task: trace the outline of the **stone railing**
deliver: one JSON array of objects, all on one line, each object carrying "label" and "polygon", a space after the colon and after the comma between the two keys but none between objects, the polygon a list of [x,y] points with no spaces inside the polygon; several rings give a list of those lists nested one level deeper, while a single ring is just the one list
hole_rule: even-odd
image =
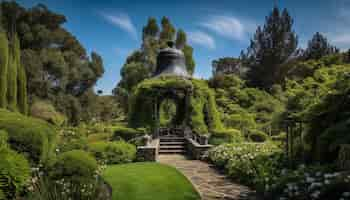
[{"label": "stone railing", "polygon": [[203,157],[208,150],[213,146],[209,144],[209,136],[207,135],[200,135],[191,131],[190,129],[186,129],[184,132],[185,137],[187,142],[186,143],[186,151],[188,156],[193,159],[203,159]]},{"label": "stone railing", "polygon": [[159,148],[159,140],[158,138],[154,139],[153,140],[151,136],[146,135],[145,137],[144,135],[145,144],[146,145],[137,147],[137,161],[156,161],[158,160]]}]

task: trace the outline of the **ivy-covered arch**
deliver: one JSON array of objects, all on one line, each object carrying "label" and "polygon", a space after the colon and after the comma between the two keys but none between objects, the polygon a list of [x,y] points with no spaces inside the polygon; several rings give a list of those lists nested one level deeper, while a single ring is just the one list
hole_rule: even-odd
[{"label": "ivy-covered arch", "polygon": [[222,126],[216,106],[213,92],[209,88],[204,80],[189,79],[176,76],[160,76],[141,82],[136,88],[131,99],[129,113],[129,125],[134,128],[145,127],[154,130],[159,126],[159,106],[162,101],[167,98],[173,99],[177,105],[177,110],[175,120],[176,125],[190,127],[195,132],[199,134],[207,134],[215,130],[220,130]]}]

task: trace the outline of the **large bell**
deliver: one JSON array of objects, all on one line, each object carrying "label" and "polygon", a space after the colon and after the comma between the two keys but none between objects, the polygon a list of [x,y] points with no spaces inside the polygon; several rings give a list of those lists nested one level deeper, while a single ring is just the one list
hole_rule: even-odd
[{"label": "large bell", "polygon": [[179,76],[187,78],[190,77],[190,76],[187,71],[185,62],[185,58],[184,53],[180,50],[174,48],[174,43],[171,41],[167,43],[168,47],[161,50],[160,51],[157,57],[157,63],[156,70],[154,74],[154,76],[166,75],[170,75]]}]

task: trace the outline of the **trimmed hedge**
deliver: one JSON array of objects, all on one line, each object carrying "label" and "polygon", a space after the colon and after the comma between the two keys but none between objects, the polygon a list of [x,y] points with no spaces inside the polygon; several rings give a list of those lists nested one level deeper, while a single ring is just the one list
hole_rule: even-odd
[{"label": "trimmed hedge", "polygon": [[136,148],[134,145],[121,141],[117,142],[99,142],[93,143],[89,145],[89,151],[94,155],[97,160],[103,163],[110,164],[115,164],[128,163],[134,161],[136,157]]},{"label": "trimmed hedge", "polygon": [[63,153],[57,157],[57,161],[51,166],[52,170],[50,170],[49,175],[53,180],[60,180],[65,179],[65,180],[75,184],[87,184],[95,180],[94,176],[98,167],[96,160],[87,152],[80,150],[75,150]]},{"label": "trimmed hedge", "polygon": [[18,113],[10,112],[6,110],[0,109],[0,129],[5,130],[8,134],[10,147],[18,152],[23,153],[30,161],[35,163],[39,163],[39,161],[46,161],[52,154],[55,147],[56,137],[56,130],[51,126],[47,123],[41,120],[25,116]]},{"label": "trimmed hedge", "polygon": [[139,137],[146,134],[146,130],[142,128],[138,128],[136,129],[127,127],[119,126],[117,127],[115,127],[114,132],[113,139],[115,140],[122,139],[128,141],[137,137]]},{"label": "trimmed hedge", "polygon": [[211,137],[210,135],[209,143],[214,145],[218,145],[224,143],[237,143],[245,141],[240,131],[235,129],[228,129],[226,130],[219,130],[213,131]]}]

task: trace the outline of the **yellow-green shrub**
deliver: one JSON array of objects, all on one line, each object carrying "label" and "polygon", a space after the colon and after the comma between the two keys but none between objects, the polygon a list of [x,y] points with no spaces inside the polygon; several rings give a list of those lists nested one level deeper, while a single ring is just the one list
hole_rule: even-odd
[{"label": "yellow-green shrub", "polygon": [[10,147],[18,152],[22,153],[32,162],[36,163],[47,160],[52,154],[55,146],[56,138],[56,130],[52,126],[45,122],[41,120],[25,116],[18,113],[11,112],[6,110],[0,109],[0,129],[5,130],[8,134]]}]

